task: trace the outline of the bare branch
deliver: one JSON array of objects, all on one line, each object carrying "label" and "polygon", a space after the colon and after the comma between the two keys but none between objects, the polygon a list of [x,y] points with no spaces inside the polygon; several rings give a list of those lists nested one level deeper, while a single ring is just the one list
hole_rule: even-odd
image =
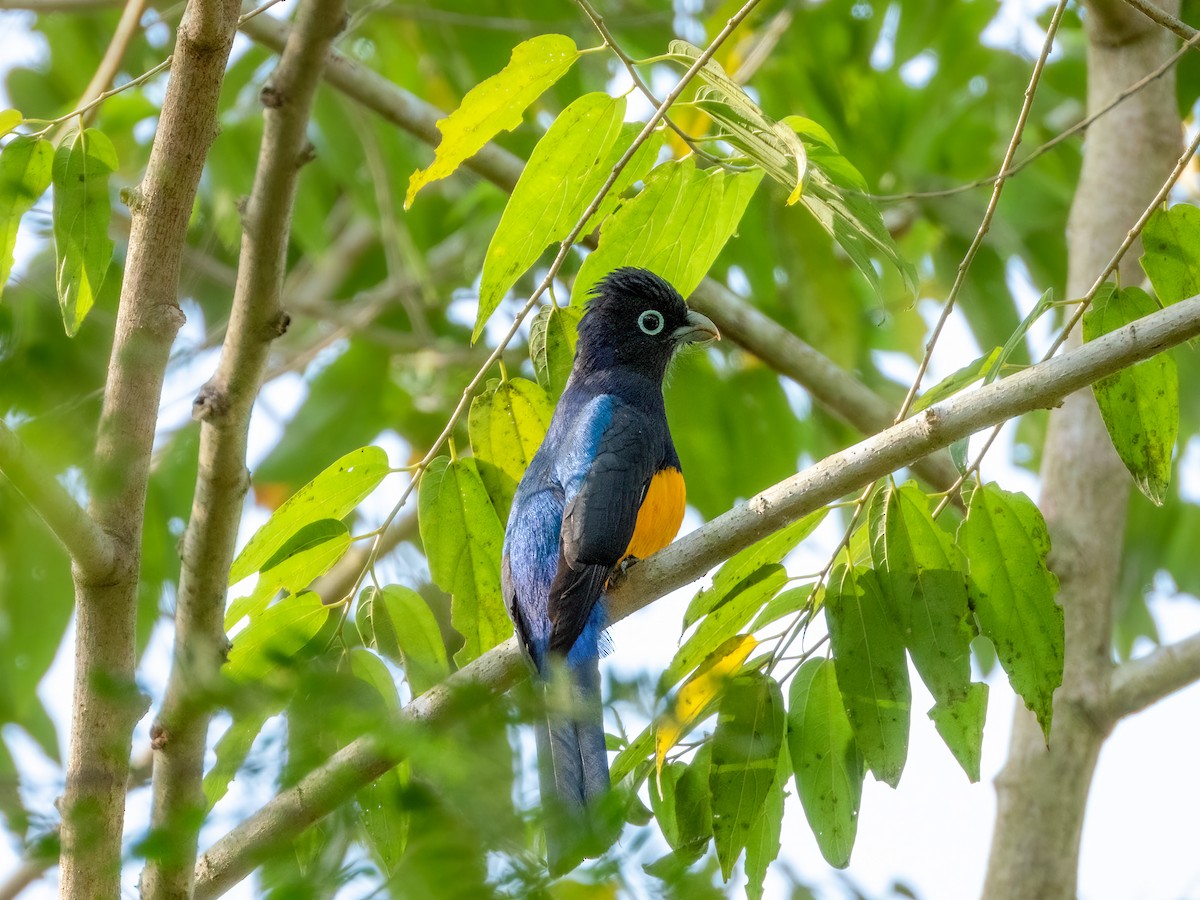
[{"label": "bare branch", "polygon": [[177,300],[181,252],[203,163],[216,131],[217,102],[237,18],[236,0],[192,0],[179,30],[172,72],[144,180],[131,201],[132,227],[91,477],[91,517],[114,542],[114,567],[103,579],[76,572],[77,634],[72,729],[62,814],[62,897],[118,896],[122,834],[132,728],[145,708],[134,681],[136,600],[146,492],[157,414],[170,347],[183,319]]},{"label": "bare branch", "polygon": [[[107,90],[118,71],[129,45],[140,26],[141,17],[149,0],[127,0],[115,33],[101,62],[85,90],[77,106],[86,107]],[[82,117],[86,123],[94,116],[95,107],[91,107]]]},{"label": "bare branch", "polygon": [[1141,13],[1152,21],[1183,39],[1190,42],[1197,34],[1197,30],[1164,10],[1146,0],[1123,0],[1126,4]]},{"label": "bare branch", "polygon": [[70,495],[49,470],[45,469],[15,433],[0,420],[0,473],[4,474],[44,521],[70,554],[75,565],[85,577],[98,581],[112,573],[114,562],[113,541],[100,529],[88,514]]},{"label": "bare branch", "polygon": [[[736,299],[729,290],[712,279],[705,279],[692,298],[696,308],[713,318],[723,333],[808,390],[815,400],[839,418],[868,435],[892,423],[896,411],[871,390],[824,355],[758,311]],[[435,146],[441,138],[435,124],[446,114],[336,51],[329,53],[324,77],[332,86],[424,142]],[[512,192],[525,163],[496,144],[488,144],[464,164],[505,191]],[[258,17],[242,24],[243,33],[265,46],[279,51],[287,39],[288,25],[266,17]],[[922,477],[941,490],[954,483],[957,473],[946,453],[914,465]]]},{"label": "bare branch", "polygon": [[344,24],[345,0],[309,0],[303,3],[278,65],[261,94],[265,124],[254,185],[244,218],[244,234],[231,315],[216,374],[201,390],[193,406],[193,416],[202,421],[197,482],[189,524],[184,539],[177,608],[173,665],[162,707],[153,731],[155,751],[152,828],[170,838],[173,852],[150,861],[142,878],[142,895],[150,900],[190,896],[199,829],[205,808],[202,779],[210,712],[194,700],[220,669],[227,647],[223,618],[227,583],[248,480],[245,461],[250,418],[273,340],[286,331],[289,319],[280,302],[298,173],[313,152],[304,135],[327,49]]},{"label": "bare branch", "polygon": [[[1183,301],[1070,352],[979,389],[950,398],[770,488],[691,533],[632,569],[608,597],[610,620],[617,621],[698,578],[721,561],[785,525],[924,456],[990,425],[1039,408],[1046,408],[1096,380],[1200,334],[1200,296]],[[197,862],[196,898],[215,898],[246,876],[273,848],[286,844],[400,760],[400,750],[368,736],[354,741],[215,843]],[[435,719],[444,712],[454,687],[476,681],[498,692],[507,689],[524,670],[516,640],[511,638],[412,702],[400,714],[407,723]]]},{"label": "bare branch", "polygon": [[1176,643],[1160,647],[1143,657],[1131,660],[1117,667],[1112,676],[1109,712],[1113,723],[1143,710],[1171,694],[1200,680],[1200,633]]}]

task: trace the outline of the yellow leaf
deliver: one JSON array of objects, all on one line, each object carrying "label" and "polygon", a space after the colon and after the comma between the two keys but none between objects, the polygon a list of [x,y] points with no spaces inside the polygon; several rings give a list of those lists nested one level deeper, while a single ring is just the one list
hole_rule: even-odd
[{"label": "yellow leaf", "polygon": [[717,698],[725,683],[735,675],[758,643],[752,635],[736,635],[723,643],[704,661],[693,675],[680,689],[676,695],[673,706],[656,729],[655,742],[656,774],[660,776],[666,755],[677,743],[685,737]]}]

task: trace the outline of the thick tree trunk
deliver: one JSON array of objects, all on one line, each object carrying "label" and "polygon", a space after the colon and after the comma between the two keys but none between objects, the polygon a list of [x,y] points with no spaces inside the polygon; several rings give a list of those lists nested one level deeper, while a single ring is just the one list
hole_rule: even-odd
[{"label": "thick tree trunk", "polygon": [[[1032,714],[1020,707],[1014,719],[1009,759],[997,779],[998,810],[984,893],[989,900],[1075,898],[1081,833],[1095,763],[1109,730],[1108,697],[1112,666],[1111,646],[1112,608],[1123,539],[1130,478],[1112,448],[1090,389],[1071,396],[1052,414],[1044,457],[1042,507],[1053,539],[1052,565],[1059,578],[1066,623],[1065,681],[1055,697],[1053,726],[1049,749]],[[1088,128],[1082,173],[1068,224],[1068,297],[1083,296],[1172,170],[1181,148],[1173,71],[1150,85]],[[1085,10],[1088,45],[1088,112],[1093,112],[1162,62],[1176,43],[1170,35],[1117,0],[1093,0]],[[1137,248],[1126,255],[1120,270],[1122,284],[1141,282]],[[1167,0],[1159,5],[1173,14],[1178,11],[1178,0]],[[1068,345],[1079,344],[1077,332]]]}]

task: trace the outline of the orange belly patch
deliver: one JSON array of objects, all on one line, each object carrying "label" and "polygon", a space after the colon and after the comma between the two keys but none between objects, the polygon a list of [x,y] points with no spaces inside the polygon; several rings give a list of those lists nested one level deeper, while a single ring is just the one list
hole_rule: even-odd
[{"label": "orange belly patch", "polygon": [[684,479],[680,470],[671,468],[662,470],[653,476],[639,510],[633,535],[624,557],[647,558],[667,546],[675,537],[681,525],[685,509],[686,495]]}]

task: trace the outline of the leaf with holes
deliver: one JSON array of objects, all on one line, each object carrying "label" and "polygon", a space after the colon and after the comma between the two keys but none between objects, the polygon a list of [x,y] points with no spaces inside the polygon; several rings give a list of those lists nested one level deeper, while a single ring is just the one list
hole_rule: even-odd
[{"label": "leaf with holes", "polygon": [[1058,580],[1045,564],[1051,542],[1040,510],[1023,494],[1005,492],[991,482],[973,492],[966,517],[959,528],[957,542],[966,555],[969,565],[969,589],[982,634],[990,639],[1013,688],[1036,715],[1048,741],[1050,732],[1054,691],[1061,685],[1063,673],[1064,616],[1055,599]]},{"label": "leaf with holes", "polygon": [[97,129],[89,129],[79,133],[71,144],[64,144],[56,151],[52,172],[54,190],[53,227],[56,255],[57,292],[67,334],[74,336],[95,301],[111,264],[114,245],[108,234],[111,209],[108,189],[110,176],[118,167],[116,152],[109,138]]},{"label": "leaf with holes", "polygon": [[351,452],[335,462],[281,505],[248,541],[231,566],[229,584],[234,584],[260,569],[294,535],[307,525],[322,519],[342,519],[358,506],[360,502],[374,490],[389,472],[387,454],[379,447],[369,446]]},{"label": "leaf with holes", "polygon": [[421,480],[418,501],[419,528],[433,578],[437,585],[452,596],[451,623],[464,639],[464,646],[454,655],[458,666],[465,665],[514,633],[501,595],[500,568],[504,531],[473,459],[450,460],[441,456],[430,465]]},{"label": "leaf with holes", "polygon": [[833,661],[825,659],[810,659],[803,664],[793,679],[790,690],[787,728],[789,749],[798,792],[807,819],[826,861],[837,868],[845,868],[849,863],[855,839],[865,771],[863,759],[844,707]]},{"label": "leaf with holes", "polygon": [[409,181],[404,207],[409,209],[417,193],[425,185],[445,177],[502,131],[508,131],[520,126],[525,109],[569,70],[579,55],[575,43],[565,35],[547,34],[529,39],[514,48],[509,63],[499,72],[472,88],[463,99],[458,109],[436,124],[443,137],[436,150],[434,161],[425,169],[414,172]]},{"label": "leaf with holes", "polygon": [[27,137],[16,137],[0,151],[0,292],[2,292],[12,270],[14,249],[19,224],[23,215],[29,211],[50,185],[54,160],[54,148],[49,141]]},{"label": "leaf with holes", "polygon": [[[1100,379],[1093,384],[1093,391],[1108,433],[1116,450],[1141,492],[1157,505],[1161,506],[1170,482],[1173,451],[1179,431],[1179,385],[1175,360],[1169,353],[1161,353]],[[1109,333],[1158,310],[1158,304],[1141,288],[1130,287],[1098,295],[1092,308],[1083,317],[1082,329],[1085,342]]]},{"label": "leaf with holes", "polygon": [[728,880],[736,861],[749,842],[776,778],[779,756],[784,738],[785,710],[779,685],[771,678],[755,671],[736,677],[728,686],[720,704],[717,724],[712,740],[712,757],[709,782],[713,815],[713,831],[718,859],[724,879]]},{"label": "leaf with holes", "polygon": [[468,421],[468,430],[477,468],[501,522],[507,519],[517,484],[545,436],[554,407],[542,386],[523,378],[488,381],[487,389],[472,400]]}]

